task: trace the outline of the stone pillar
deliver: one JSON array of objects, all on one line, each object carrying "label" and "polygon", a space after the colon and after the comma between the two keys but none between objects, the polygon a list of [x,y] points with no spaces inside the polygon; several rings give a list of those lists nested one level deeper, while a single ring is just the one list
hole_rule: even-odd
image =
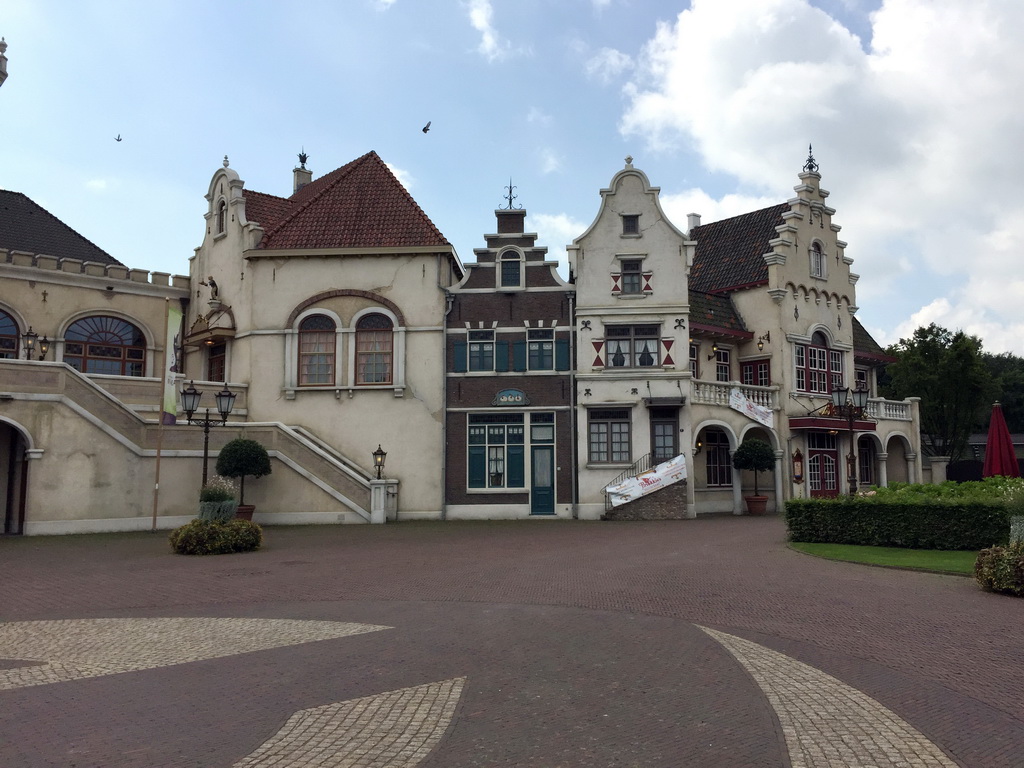
[{"label": "stone pillar", "polygon": [[775,512],[778,513],[782,511],[783,507],[783,474],[784,470],[783,461],[785,457],[785,452],[778,449],[775,453],[774,489],[775,495]]},{"label": "stone pillar", "polygon": [[[742,496],[742,471],[734,468],[732,473],[733,481],[733,502],[735,515],[741,515],[745,513],[745,506]],[[729,460],[731,466],[734,450],[729,450]]]},{"label": "stone pillar", "polygon": [[888,454],[884,452],[876,453],[877,466],[878,472],[877,485],[880,487],[887,487],[887,464]]},{"label": "stone pillar", "polygon": [[947,469],[951,459],[951,456],[930,456],[931,480],[931,484],[940,484],[946,481],[947,477]]},{"label": "stone pillar", "polygon": [[370,522],[374,524],[382,524],[388,521],[397,521],[398,489],[399,481],[395,479],[383,478],[370,480],[371,499],[370,508],[371,517]]}]

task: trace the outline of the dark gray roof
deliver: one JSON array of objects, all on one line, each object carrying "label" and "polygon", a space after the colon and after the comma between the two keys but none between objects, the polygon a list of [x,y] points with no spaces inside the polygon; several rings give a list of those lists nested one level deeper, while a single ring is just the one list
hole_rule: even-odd
[{"label": "dark gray roof", "polygon": [[92,262],[121,265],[119,261],[54,216],[22,193],[0,190],[0,248]]}]

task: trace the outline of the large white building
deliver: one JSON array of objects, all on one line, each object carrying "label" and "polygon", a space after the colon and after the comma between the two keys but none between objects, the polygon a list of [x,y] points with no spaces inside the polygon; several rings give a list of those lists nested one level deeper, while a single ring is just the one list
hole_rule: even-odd
[{"label": "large white building", "polygon": [[[793,496],[848,492],[849,423],[829,411],[829,393],[836,387],[859,385],[870,391],[866,417],[853,423],[859,484],[923,479],[917,402],[878,399],[875,370],[888,359],[856,320],[855,280],[813,159],[808,160],[790,201],[704,226],[695,214],[682,226],[667,219],[647,176],[628,161],[602,193],[595,222],[570,245],[571,284],[562,283],[521,224],[489,237],[472,274],[493,276],[476,286],[451,246],[375,153],[371,152],[314,181],[302,155],[281,196],[251,191],[226,161],[210,178],[201,243],[190,260],[187,277],[127,268],[18,192],[0,192],[0,519],[7,534],[170,528],[194,516],[205,434],[163,397],[194,381],[217,420],[213,395],[226,387],[236,398],[226,425],[209,428],[209,454],[237,435],[259,440],[272,454],[274,473],[245,487],[258,522],[347,523],[454,516],[524,516],[549,514],[594,519],[605,513],[605,486],[677,454],[686,460],[685,513],[743,512],[743,494],[754,482],[731,469],[730,454],[747,435],[764,438],[776,452],[776,471],[760,479],[774,506]],[[515,481],[474,458],[501,453],[462,450],[453,441],[470,440],[471,420],[502,416],[505,457],[518,457],[514,413],[491,387],[520,393],[522,427],[536,423],[535,463]],[[493,350],[460,367],[458,345],[475,341]],[[378,480],[372,453],[380,445],[387,451],[386,467]],[[514,304],[502,326],[487,308]],[[177,424],[161,425],[165,409],[177,411]],[[545,442],[548,422],[557,426],[551,448]],[[450,317],[454,305],[472,320]]]}]

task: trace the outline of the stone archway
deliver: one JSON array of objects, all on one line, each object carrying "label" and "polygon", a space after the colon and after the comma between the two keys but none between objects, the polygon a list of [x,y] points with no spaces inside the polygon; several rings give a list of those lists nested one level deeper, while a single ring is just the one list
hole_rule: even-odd
[{"label": "stone archway", "polygon": [[20,429],[11,423],[0,420],[0,534],[22,534],[24,530],[27,486],[27,453],[29,446],[27,439]]}]

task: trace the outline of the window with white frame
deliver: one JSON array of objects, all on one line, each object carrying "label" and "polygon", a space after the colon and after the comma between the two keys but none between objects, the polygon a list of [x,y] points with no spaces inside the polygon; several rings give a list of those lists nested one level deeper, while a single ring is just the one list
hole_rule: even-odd
[{"label": "window with white frame", "polygon": [[843,378],[843,356],[841,352],[829,348],[827,338],[820,332],[814,332],[810,344],[797,344],[795,348],[796,385],[798,391],[822,394],[828,394],[834,389],[842,386]]},{"label": "window with white frame", "polygon": [[512,250],[506,250],[501,253],[499,257],[499,287],[506,288],[517,288],[522,287],[522,266],[521,255],[518,251]]},{"label": "window with white frame", "polygon": [[689,366],[692,378],[698,378],[699,368],[699,355],[700,345],[691,343],[689,346]]},{"label": "window with white frame", "polygon": [[744,385],[763,386],[769,386],[771,382],[770,379],[770,366],[768,360],[753,360],[741,362],[741,381]]},{"label": "window with white frame", "polygon": [[634,326],[609,326],[605,328],[607,366],[632,368],[643,367],[651,367],[659,365],[659,351],[660,325],[636,325]]},{"label": "window with white frame", "polygon": [[335,385],[337,328],[334,319],[326,315],[313,314],[301,319],[298,330],[298,364],[299,378],[298,382],[300,386],[326,386]]},{"label": "window with white frame", "polygon": [[468,335],[468,371],[494,371],[494,330],[469,330]]},{"label": "window with white frame", "polygon": [[588,462],[593,463],[628,463],[631,459],[631,431],[630,408],[618,408],[598,409],[588,409]]},{"label": "window with white frame", "polygon": [[496,414],[470,414],[468,418],[467,449],[467,466],[468,488],[475,489],[525,488],[525,430],[523,414],[500,413]]},{"label": "window with white frame", "polygon": [[818,241],[814,241],[811,246],[810,251],[810,273],[812,277],[826,278],[826,259],[821,245]]},{"label": "window with white frame", "polygon": [[554,370],[554,329],[528,329],[527,333],[528,339],[528,370]]},{"label": "window with white frame", "polygon": [[623,294],[641,294],[643,291],[643,275],[642,271],[643,263],[641,259],[623,259],[621,262],[620,285],[620,292]]},{"label": "window with white frame", "polygon": [[361,385],[391,384],[393,380],[393,359],[394,339],[393,324],[390,318],[382,314],[373,313],[361,316],[356,323],[356,384]]},{"label": "window with white frame", "polygon": [[716,381],[721,382],[727,382],[731,380],[731,354],[729,349],[718,348],[715,353],[715,361]]}]

